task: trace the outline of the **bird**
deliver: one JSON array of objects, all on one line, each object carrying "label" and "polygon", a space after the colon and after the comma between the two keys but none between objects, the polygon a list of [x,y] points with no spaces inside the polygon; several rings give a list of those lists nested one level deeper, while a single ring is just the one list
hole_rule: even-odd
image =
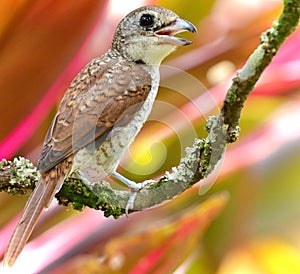
[{"label": "bird", "polygon": [[[131,12],[121,20],[116,28],[110,48],[103,55],[92,60],[86,65],[72,81],[65,93],[55,116],[46,135],[37,167],[41,175],[37,185],[27,201],[24,210],[9,242],[3,261],[4,265],[10,267],[14,264],[24,247],[43,209],[48,207],[54,196],[60,189],[65,179],[72,174],[76,173],[83,182],[91,186],[96,182],[111,176],[128,186],[134,194],[141,188],[139,184],[126,178],[116,171],[122,155],[132,142],[149,116],[158,91],[160,78],[159,67],[164,58],[174,51],[177,47],[189,45],[192,41],[175,36],[184,31],[197,33],[196,27],[190,22],[181,18],[172,11],[160,6],[144,6]],[[131,208],[134,199],[129,199],[126,211]]]}]

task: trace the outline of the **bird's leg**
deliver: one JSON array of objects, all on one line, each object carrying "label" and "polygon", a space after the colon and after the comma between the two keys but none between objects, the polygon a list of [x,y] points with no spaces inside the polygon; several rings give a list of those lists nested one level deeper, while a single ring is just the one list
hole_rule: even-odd
[{"label": "bird's leg", "polygon": [[[128,201],[126,205],[125,210],[126,215],[128,215],[129,210],[133,209],[135,199],[139,190],[152,183],[156,181],[152,180],[148,180],[141,183],[137,183],[128,179],[115,171],[113,172],[112,172],[111,176],[123,183],[131,189],[131,193],[129,197]],[[77,173],[79,177],[87,187],[91,187],[95,184],[91,182],[90,182],[88,178],[84,175],[84,173],[77,169]]]},{"label": "bird's leg", "polygon": [[113,172],[112,172],[111,176],[112,176],[120,181],[133,190],[136,191],[141,190],[139,189],[143,188],[142,184],[139,184],[135,182],[128,179],[122,175],[115,171]]},{"label": "bird's leg", "polygon": [[[126,216],[128,216],[128,211],[133,208],[134,203],[137,193],[137,192],[141,187],[136,183],[135,182],[128,179],[120,174],[116,172],[113,172],[111,175],[131,188],[131,190],[133,190],[135,191],[131,191],[131,193],[126,206],[125,209]],[[94,184],[86,177],[84,173],[79,170],[77,170],[77,174],[78,176],[83,182],[86,186],[92,188]]]},{"label": "bird's leg", "polygon": [[125,211],[126,215],[128,215],[128,211],[131,209],[133,209],[135,199],[137,195],[138,191],[145,187],[146,186],[156,181],[152,180],[149,180],[145,181],[142,183],[137,183],[128,179],[122,175],[115,171],[110,175],[112,176],[120,181],[126,185],[131,189],[131,193],[126,206]]}]

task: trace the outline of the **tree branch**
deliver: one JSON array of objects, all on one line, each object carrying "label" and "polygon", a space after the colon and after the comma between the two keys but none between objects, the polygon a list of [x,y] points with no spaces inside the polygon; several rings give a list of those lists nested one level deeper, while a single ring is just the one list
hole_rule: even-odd
[{"label": "tree branch", "polygon": [[34,190],[35,184],[38,180],[39,175],[35,166],[28,160],[22,157],[14,158],[14,161],[8,161],[4,159],[0,162],[0,191],[4,191],[10,194],[26,194],[28,190]]},{"label": "tree branch", "polygon": [[[218,117],[210,117],[207,123],[208,137],[201,139],[196,139],[192,147],[186,149],[186,156],[182,158],[178,167],[174,167],[171,173],[168,172],[157,181],[153,182],[142,189],[137,194],[133,211],[140,210],[158,204],[179,194],[200,180],[208,176],[213,170],[225,151],[226,144],[236,141],[239,135],[239,123],[241,112],[245,102],[264,70],[269,64],[286,38],[294,31],[298,24],[300,13],[300,0],[285,0],[283,11],[278,21],[274,22],[272,27],[261,35],[260,45],[249,58],[245,65],[235,76],[229,89]],[[105,216],[117,217],[123,214],[131,191],[115,189],[108,182],[102,181],[89,188],[79,179],[74,176],[66,179],[62,188],[56,195],[59,203],[66,205],[71,203],[74,208],[80,210],[85,206],[104,211]],[[38,174],[32,164],[24,158],[19,158],[12,161],[3,160],[0,164],[0,190],[15,194],[17,193],[24,194],[27,189],[32,189],[38,179]]]}]

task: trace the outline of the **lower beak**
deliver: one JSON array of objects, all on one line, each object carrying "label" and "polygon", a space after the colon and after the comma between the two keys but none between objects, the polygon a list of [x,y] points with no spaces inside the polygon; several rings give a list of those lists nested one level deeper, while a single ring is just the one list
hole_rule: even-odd
[{"label": "lower beak", "polygon": [[175,35],[182,32],[187,31],[194,33],[197,33],[197,30],[195,26],[190,22],[186,20],[179,18],[178,18],[170,24],[160,29],[155,32],[155,35],[163,40],[163,42],[177,46],[184,46],[188,45],[192,43],[192,41],[182,38],[174,36]]}]

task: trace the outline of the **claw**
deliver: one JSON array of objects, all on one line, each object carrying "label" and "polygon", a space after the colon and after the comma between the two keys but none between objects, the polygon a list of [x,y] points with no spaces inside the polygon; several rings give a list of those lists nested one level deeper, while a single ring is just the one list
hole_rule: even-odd
[{"label": "claw", "polygon": [[125,210],[126,217],[128,217],[129,211],[129,210],[133,209],[134,205],[134,202],[136,198],[138,192],[136,191],[131,191],[131,193],[128,200],[126,205]]},{"label": "claw", "polygon": [[138,192],[146,186],[156,181],[152,180],[149,180],[145,181],[142,183],[137,183],[128,179],[120,174],[116,172],[114,172],[110,175],[122,182],[126,185],[131,189],[131,193],[129,197],[128,201],[125,208],[125,213],[128,218],[129,209],[130,210],[134,208],[134,203]]}]

